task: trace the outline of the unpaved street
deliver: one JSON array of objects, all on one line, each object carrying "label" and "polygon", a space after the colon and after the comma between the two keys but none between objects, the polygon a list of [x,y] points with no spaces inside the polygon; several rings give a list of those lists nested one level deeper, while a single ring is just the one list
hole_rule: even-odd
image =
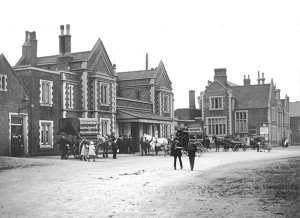
[{"label": "unpaved street", "polygon": [[[299,216],[299,164],[300,148],[290,147],[285,149],[281,148],[275,148],[270,152],[257,152],[249,149],[245,152],[208,152],[196,159],[194,171],[189,171],[188,157],[183,157],[183,169],[174,171],[173,166],[173,157],[160,155],[156,156],[120,155],[115,161],[111,154],[109,158],[99,158],[94,162],[86,162],[75,159],[61,160],[57,157],[49,157],[27,158],[15,160],[15,168],[0,171],[0,217],[7,217],[295,217]],[[8,164],[2,160],[1,165]]]}]

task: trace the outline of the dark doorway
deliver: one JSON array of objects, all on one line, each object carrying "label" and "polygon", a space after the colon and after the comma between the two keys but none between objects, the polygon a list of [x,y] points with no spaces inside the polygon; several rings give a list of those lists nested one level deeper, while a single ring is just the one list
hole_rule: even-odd
[{"label": "dark doorway", "polygon": [[24,156],[24,146],[23,127],[23,118],[17,117],[12,117],[11,120],[11,156],[13,157],[17,157]]},{"label": "dark doorway", "polygon": [[138,151],[140,150],[138,145],[139,139],[139,123],[131,123],[131,135],[135,142],[135,143],[136,150],[134,151]]}]

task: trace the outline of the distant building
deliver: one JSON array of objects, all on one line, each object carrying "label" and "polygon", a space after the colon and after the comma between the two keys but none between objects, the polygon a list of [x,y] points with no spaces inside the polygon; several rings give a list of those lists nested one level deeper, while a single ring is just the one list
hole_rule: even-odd
[{"label": "distant building", "polygon": [[140,139],[143,134],[147,134],[160,137],[170,138],[174,131],[174,96],[172,90],[172,84],[162,61],[161,61],[155,69],[149,69],[139,71],[119,72],[117,73],[118,77],[117,102],[117,124],[118,134],[127,136],[131,135],[137,143],[137,149],[140,150]]},{"label": "distant building", "polygon": [[174,113],[175,118],[177,122],[177,128],[182,128],[187,127],[188,129],[195,130],[202,130],[203,128],[202,124],[203,125],[201,116],[201,110],[196,108],[195,100],[195,92],[194,90],[190,90],[189,93],[189,107],[187,108],[180,108],[175,110]]},{"label": "distant building", "polygon": [[204,127],[207,135],[211,136],[215,135],[221,137],[228,135],[242,136],[261,135],[265,137],[267,141],[275,145],[279,145],[283,137],[290,138],[289,109],[289,99],[286,95],[284,99],[280,99],[280,89],[276,89],[272,79],[270,84],[265,84],[264,73],[261,79],[258,71],[258,84],[252,85],[251,86],[250,77],[244,76],[244,85],[240,86],[234,84],[227,81],[226,68],[215,69],[214,82],[209,81],[205,91],[201,92],[199,99],[200,110],[202,108],[202,119],[204,123]]},{"label": "distant building", "polygon": [[30,96],[29,92],[14,71],[2,53],[0,56],[0,124],[0,155],[11,156],[19,156],[28,155],[30,152],[30,129],[31,131],[29,120]]},{"label": "distant building", "polygon": [[103,135],[110,134],[116,131],[116,82],[117,78],[114,67],[110,60],[102,41],[99,38],[92,50],[75,53],[71,52],[71,42],[70,25],[66,25],[66,35],[64,32],[64,26],[60,27],[61,33],[59,37],[58,47],[59,53],[55,55],[42,57],[38,57],[38,53],[36,33],[26,31],[25,37],[25,41],[22,48],[22,55],[14,68],[15,71],[31,94],[32,114],[32,154],[37,155],[47,155],[58,154],[58,146],[56,143],[56,136],[58,132],[59,122],[59,118],[78,118],[84,123],[93,123],[98,127],[97,132]]},{"label": "distant building", "polygon": [[296,102],[290,102],[289,109],[290,120],[291,138],[290,144],[293,145],[300,145],[300,102],[298,101]]}]

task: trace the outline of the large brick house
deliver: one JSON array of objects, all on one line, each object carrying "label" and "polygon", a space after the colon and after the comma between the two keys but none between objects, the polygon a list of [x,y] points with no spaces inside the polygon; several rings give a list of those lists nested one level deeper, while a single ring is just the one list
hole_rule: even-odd
[{"label": "large brick house", "polygon": [[172,84],[162,61],[161,61],[155,69],[125,72],[118,72],[117,111],[117,126],[119,135],[131,135],[137,143],[137,149],[140,149],[139,144],[140,138],[144,133],[159,137],[170,138],[172,133],[174,132],[174,98],[172,90]]},{"label": "large brick house", "polygon": [[99,39],[90,51],[71,53],[71,44],[70,25],[66,25],[66,35],[64,32],[64,26],[60,27],[61,33],[59,36],[59,52],[57,55],[41,57],[37,57],[37,41],[35,32],[30,32],[26,31],[25,41],[22,48],[22,55],[14,68],[14,70],[22,81],[31,94],[32,114],[32,154],[37,155],[58,154],[58,146],[55,142],[58,131],[60,118],[79,118],[83,124],[89,123],[98,127],[97,132],[103,135],[109,134],[116,131],[116,75],[114,67],[111,62],[102,41]]},{"label": "large brick house", "polygon": [[11,156],[20,156],[29,154],[30,134],[29,112],[30,98],[29,91],[27,90],[22,82],[13,70],[3,54],[1,54],[0,57],[0,124],[0,155]]},{"label": "large brick house", "polygon": [[258,84],[252,85],[251,86],[250,77],[244,76],[244,85],[240,86],[227,81],[226,68],[215,69],[214,82],[209,81],[205,91],[200,93],[199,101],[199,105],[202,111],[202,119],[204,123],[206,134],[211,137],[214,135],[221,137],[228,135],[242,136],[261,135],[265,137],[267,141],[275,145],[279,145],[283,137],[287,137],[290,138],[289,115],[289,99],[286,95],[284,99],[280,99],[280,89],[276,89],[272,79],[270,84],[265,84],[265,79],[263,74],[261,79],[258,72]]}]

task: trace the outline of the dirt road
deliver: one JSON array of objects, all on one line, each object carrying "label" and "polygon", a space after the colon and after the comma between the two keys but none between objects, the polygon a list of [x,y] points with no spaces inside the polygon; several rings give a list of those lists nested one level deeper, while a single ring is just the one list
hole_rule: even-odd
[{"label": "dirt road", "polygon": [[300,147],[275,148],[270,152],[258,152],[251,150],[235,152],[218,152],[211,151],[196,159],[194,171],[189,171],[188,157],[183,157],[184,168],[180,170],[173,170],[173,157],[160,155],[156,156],[120,155],[115,161],[111,156],[107,159],[99,158],[94,162],[86,162],[75,159],[61,160],[57,157],[46,157],[17,159],[2,158],[0,162],[3,168],[14,168],[0,171],[0,217],[7,217],[295,217],[299,216],[299,183]]}]

